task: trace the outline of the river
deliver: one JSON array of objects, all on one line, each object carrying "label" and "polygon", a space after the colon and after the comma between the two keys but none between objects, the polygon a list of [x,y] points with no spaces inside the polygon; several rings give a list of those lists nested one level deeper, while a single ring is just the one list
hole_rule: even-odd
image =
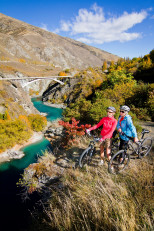
[{"label": "river", "polygon": [[[50,142],[44,138],[37,142],[22,148],[22,151],[26,154],[23,158],[18,160],[14,160],[0,164],[0,230],[4,231],[11,230],[22,231],[26,231],[30,230],[32,219],[31,214],[30,216],[30,211],[34,205],[35,201],[35,197],[34,200],[29,200],[23,203],[21,199],[21,188],[18,188],[16,184],[21,176],[25,168],[31,164],[37,161],[38,156],[42,155],[43,152],[48,149],[52,149]],[[58,108],[51,107],[44,105],[41,100],[33,99],[32,101],[34,105],[40,112],[47,113],[47,120],[52,121],[62,116],[62,109]]]}]

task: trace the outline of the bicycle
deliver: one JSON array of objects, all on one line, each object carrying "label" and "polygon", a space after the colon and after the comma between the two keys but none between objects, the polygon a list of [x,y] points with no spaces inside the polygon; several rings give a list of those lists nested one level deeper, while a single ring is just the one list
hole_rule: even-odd
[{"label": "bicycle", "polygon": [[[100,138],[98,137],[92,136],[89,132],[88,135],[93,137],[93,140],[90,141],[88,148],[84,150],[82,154],[80,155],[79,160],[79,167],[82,168],[86,165],[89,165],[91,163],[92,159],[92,158],[96,152],[96,143],[100,141]],[[119,138],[114,138],[113,140],[111,149],[113,153],[114,152],[117,151],[117,150],[119,146]]]},{"label": "bicycle", "polygon": [[134,143],[136,144],[136,148],[134,148],[133,143],[134,145],[133,138],[128,136],[124,133],[123,133],[129,140],[125,146],[124,145],[124,149],[119,151],[112,156],[111,159],[108,164],[108,171],[111,173],[115,174],[120,172],[124,170],[128,165],[130,161],[130,158],[132,154],[135,154],[141,159],[146,156],[147,156],[150,151],[152,147],[152,140],[150,137],[144,138],[145,133],[149,133],[149,130],[142,129],[142,133],[141,131],[142,136],[138,143]]}]

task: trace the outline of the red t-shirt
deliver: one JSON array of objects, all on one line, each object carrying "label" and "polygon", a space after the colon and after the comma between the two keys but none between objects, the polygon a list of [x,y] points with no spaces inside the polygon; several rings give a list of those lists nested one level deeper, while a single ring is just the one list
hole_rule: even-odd
[{"label": "red t-shirt", "polygon": [[120,121],[120,125],[121,127],[121,123],[124,119],[124,117],[121,117],[119,123]]},{"label": "red t-shirt", "polygon": [[96,125],[88,129],[91,130],[89,131],[94,130],[98,128],[103,125],[103,129],[101,131],[101,135],[103,138],[104,139],[108,138],[112,138],[112,135],[117,125],[117,121],[114,117],[108,118],[110,117],[103,117],[100,122]]}]

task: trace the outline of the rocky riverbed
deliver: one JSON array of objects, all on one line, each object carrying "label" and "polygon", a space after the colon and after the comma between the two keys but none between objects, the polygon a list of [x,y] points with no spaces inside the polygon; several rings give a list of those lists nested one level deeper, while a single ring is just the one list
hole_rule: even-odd
[{"label": "rocky riverbed", "polygon": [[19,150],[23,147],[28,145],[32,143],[34,143],[42,139],[43,137],[43,133],[41,132],[34,132],[33,135],[28,141],[21,145],[18,145],[18,144],[13,147],[14,148],[8,149],[4,152],[0,153],[0,163],[10,161],[13,159],[21,159],[25,154],[21,151]]}]

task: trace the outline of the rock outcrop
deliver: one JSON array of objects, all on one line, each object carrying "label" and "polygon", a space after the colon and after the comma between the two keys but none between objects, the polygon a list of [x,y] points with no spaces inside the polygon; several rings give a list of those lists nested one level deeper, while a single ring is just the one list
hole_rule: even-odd
[{"label": "rock outcrop", "polygon": [[20,158],[24,157],[25,154],[21,151],[18,150],[17,152],[17,150],[9,149],[8,150],[0,154],[0,163],[5,162],[11,161],[13,159],[22,159]]}]

